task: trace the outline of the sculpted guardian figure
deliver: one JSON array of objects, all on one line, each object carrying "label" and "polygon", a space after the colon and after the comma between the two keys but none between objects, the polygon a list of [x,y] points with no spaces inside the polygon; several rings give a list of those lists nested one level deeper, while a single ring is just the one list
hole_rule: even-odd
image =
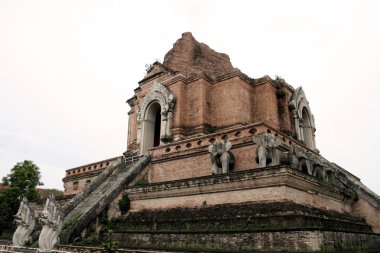
[{"label": "sculpted guardian figure", "polygon": [[281,164],[280,163],[280,154],[278,149],[276,148],[282,144],[282,139],[278,136],[273,136],[271,132],[269,130],[263,135],[254,135],[253,138],[253,142],[259,145],[258,146],[256,152],[256,153],[260,167],[266,167],[269,162],[272,166]]},{"label": "sculpted guardian figure", "polygon": [[15,221],[17,225],[17,228],[13,236],[12,241],[14,246],[24,246],[31,238],[31,234],[33,231],[35,227],[35,217],[34,212],[30,207],[27,198],[24,196],[21,201],[17,214],[15,216]]},{"label": "sculpted guardian figure", "polygon": [[308,152],[304,149],[294,144],[293,143],[289,152],[289,159],[291,167],[315,177],[325,182],[329,182],[331,177],[334,172],[327,160],[320,156],[310,152]]},{"label": "sculpted guardian figure", "polygon": [[212,161],[212,174],[218,174],[218,168],[222,168],[222,173],[227,173],[232,169],[235,162],[235,158],[232,152],[228,150],[232,147],[232,143],[229,141],[218,141],[218,140],[213,143],[209,145],[208,149],[212,156],[211,155]]},{"label": "sculpted guardian figure", "polygon": [[313,170],[312,163],[310,157],[305,150],[298,146],[294,144],[292,144],[291,149],[289,153],[290,155],[291,167],[300,171],[304,171],[308,174],[313,176]]},{"label": "sculpted guardian figure", "polygon": [[62,229],[62,221],[61,216],[62,218],[61,212],[59,209],[59,204],[55,202],[55,198],[53,194],[49,194],[44,209],[40,215],[39,221],[43,226],[38,241],[40,249],[44,249],[49,250],[53,249],[57,241],[58,236]]}]

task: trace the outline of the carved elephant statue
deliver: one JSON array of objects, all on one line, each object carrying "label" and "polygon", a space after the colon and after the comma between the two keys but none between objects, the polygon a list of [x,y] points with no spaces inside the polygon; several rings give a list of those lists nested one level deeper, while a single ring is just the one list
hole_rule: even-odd
[{"label": "carved elephant statue", "polygon": [[330,167],[328,161],[322,157],[317,155],[311,155],[311,160],[313,167],[313,176],[317,177],[316,178],[325,182],[329,182],[332,175],[333,171]]},{"label": "carved elephant statue", "polygon": [[312,160],[305,150],[293,144],[289,153],[291,158],[290,157],[291,163],[291,167],[298,170],[313,176],[314,170],[312,164]]},{"label": "carved elephant statue", "polygon": [[262,135],[254,135],[253,138],[253,142],[257,144],[258,144],[258,146],[256,150],[256,157],[258,164],[259,162],[260,167],[264,167],[268,164],[275,165],[279,165],[280,163],[280,154],[278,149],[276,148],[282,144],[282,139],[278,136],[273,136],[271,132],[269,130],[266,134]]},{"label": "carved elephant statue", "polygon": [[325,182],[329,182],[332,172],[329,168],[322,166],[318,164],[314,166],[314,169],[313,174],[316,178]]},{"label": "carved elephant statue", "polygon": [[217,174],[218,172],[218,168],[222,168],[222,173],[228,173],[231,169],[232,171],[235,162],[235,158],[232,152],[228,150],[232,147],[232,143],[229,141],[215,141],[215,142],[209,145],[208,149],[211,154],[212,162],[212,174]]}]

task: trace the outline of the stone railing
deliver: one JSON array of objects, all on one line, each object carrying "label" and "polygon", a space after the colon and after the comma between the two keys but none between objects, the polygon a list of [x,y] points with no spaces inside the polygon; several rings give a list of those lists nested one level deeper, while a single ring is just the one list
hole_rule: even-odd
[{"label": "stone railing", "polygon": [[132,181],[151,160],[151,153],[147,153],[139,160],[132,164],[124,165],[119,163],[112,175],[112,178],[108,177],[104,179],[102,183],[96,186],[98,187],[85,197],[84,196],[81,203],[76,205],[65,217],[65,223],[69,224],[74,220],[73,224],[63,229],[63,230],[59,237],[61,242],[66,244],[70,242],[70,239],[73,234],[78,234],[105,209],[124,188],[125,185]]},{"label": "stone railing", "polygon": [[132,156],[124,157],[123,158],[122,162],[125,164],[128,164],[133,163],[141,159],[144,155],[140,155],[136,156]]},{"label": "stone railing", "polygon": [[115,162],[106,169],[102,171],[102,173],[90,184],[86,186],[84,190],[80,193],[76,195],[67,203],[65,205],[63,208],[63,211],[65,215],[72,211],[80,202],[84,201],[85,198],[91,193],[102,183],[108,178],[108,176],[112,174],[115,170],[121,163],[121,158],[117,160],[115,160]]}]

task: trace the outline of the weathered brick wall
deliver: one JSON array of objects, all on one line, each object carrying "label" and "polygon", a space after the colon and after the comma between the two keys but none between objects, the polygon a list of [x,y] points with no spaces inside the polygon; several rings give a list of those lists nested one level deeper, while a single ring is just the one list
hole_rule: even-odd
[{"label": "weathered brick wall", "polygon": [[64,195],[74,195],[79,193],[90,183],[95,180],[98,175],[102,173],[105,169],[109,168],[117,160],[122,158],[120,157],[115,157],[109,159],[96,162],[78,167],[66,170],[66,175],[63,179],[64,185]]},{"label": "weathered brick wall", "polygon": [[[81,178],[75,179],[75,178],[71,180],[64,183],[64,190],[65,188],[64,194],[67,195],[77,194],[81,192],[89,183],[88,184],[89,180],[91,183],[100,173],[100,171],[99,170],[99,174],[94,174],[96,175]],[[78,183],[77,184],[76,189],[75,186],[74,182]]]},{"label": "weathered brick wall", "polygon": [[[276,93],[277,89],[269,77],[263,78],[259,84],[253,84],[243,78],[238,71],[230,76],[218,81],[209,81],[202,77],[198,77],[193,80],[184,78],[176,78],[172,76],[166,75],[159,78],[164,86],[168,88],[176,98],[176,104],[174,108],[172,132],[175,140],[183,139],[187,136],[192,137],[198,133],[208,134],[214,129],[263,122],[278,130],[283,129],[291,132],[291,116],[288,110],[288,105],[290,97],[290,90],[286,88],[287,95],[281,100],[283,104],[283,112],[280,119],[278,107],[279,105]],[[152,86],[154,81],[152,80],[141,85],[135,93],[136,97],[129,115],[129,122],[128,145],[132,148],[131,144],[136,143],[137,135],[137,109]]]},{"label": "weathered brick wall", "polygon": [[147,209],[166,209],[178,207],[192,207],[204,205],[206,203],[210,205],[234,203],[272,201],[281,201],[286,200],[297,203],[305,204],[326,210],[333,210],[344,213],[350,213],[353,198],[342,201],[345,196],[341,193],[339,189],[332,186],[328,188],[319,184],[316,179],[299,172],[279,167],[275,167],[270,169],[255,169],[232,174],[204,177],[170,182],[158,183],[142,188],[135,187],[126,190],[131,200],[131,211],[137,211]]},{"label": "weathered brick wall", "polygon": [[251,94],[254,88],[239,77],[237,76],[217,83],[212,86],[212,94],[211,109],[212,125],[216,127],[224,127],[233,125],[238,124],[248,124],[253,123],[251,116],[251,112],[258,109],[251,105]]},{"label": "weathered brick wall", "polygon": [[257,144],[253,143],[252,137],[254,133],[259,134],[265,133],[268,129],[277,134],[283,137],[283,150],[289,149],[291,140],[285,136],[269,127],[263,124],[252,124],[227,130],[201,137],[194,138],[175,143],[153,148],[153,162],[149,174],[149,182],[153,183],[195,177],[211,175],[211,155],[208,150],[208,147],[213,141],[228,138],[232,143],[231,151],[235,157],[235,165],[233,171],[240,171],[260,167],[256,161],[256,154]]},{"label": "weathered brick wall", "polygon": [[207,86],[210,85],[204,79],[199,79],[195,81],[184,86],[185,88],[185,96],[177,98],[177,100],[185,100],[185,117],[183,117],[183,121],[179,123],[179,126],[190,127],[200,126],[204,124],[210,124],[210,122],[206,122],[205,115],[204,111],[207,111],[207,105],[206,101],[207,91]]},{"label": "weathered brick wall", "polygon": [[372,226],[373,226],[373,230],[377,233],[380,233],[380,210],[362,198],[359,198],[359,201],[356,202],[353,207],[353,213],[358,216],[365,217],[366,222]]},{"label": "weathered brick wall", "polygon": [[253,116],[253,122],[264,122],[270,126],[276,129],[280,129],[277,98],[276,95],[276,88],[268,81],[267,81],[259,85],[255,86],[254,91],[252,107],[255,110],[252,110]]},{"label": "weathered brick wall", "polygon": [[[228,138],[233,144],[231,151],[235,156],[235,162],[234,171],[239,171],[258,167],[257,161],[255,161],[257,145],[252,142],[252,135],[249,131],[253,128],[247,127],[242,130],[237,130],[224,133],[223,132],[206,138],[198,138],[181,143],[176,143],[179,145],[158,147],[154,151],[154,160],[149,172],[149,182],[153,183],[188,178],[211,175],[211,155],[208,150],[208,147],[214,139],[220,140],[223,138]],[[263,127],[260,131],[264,131]]]},{"label": "weathered brick wall", "polygon": [[371,248],[378,248],[380,240],[379,235],[371,235],[351,233],[316,231],[288,231],[284,232],[268,232],[246,233],[148,233],[115,233],[113,237],[127,247],[144,247],[149,248],[187,250],[214,250],[236,252],[258,250],[262,252],[284,251],[289,252],[310,252],[314,251],[335,252],[340,250],[349,249],[353,251]]},{"label": "weathered brick wall", "polygon": [[186,116],[187,118],[186,109],[186,105],[187,101],[184,99],[178,99],[179,98],[185,98],[186,96],[186,83],[185,85],[183,81],[179,81],[175,83],[168,86],[169,89],[177,99],[176,99],[176,104],[174,108],[173,117],[173,123],[172,132],[174,136],[178,136],[182,134],[183,134],[183,126],[184,128],[183,121],[184,123]]}]

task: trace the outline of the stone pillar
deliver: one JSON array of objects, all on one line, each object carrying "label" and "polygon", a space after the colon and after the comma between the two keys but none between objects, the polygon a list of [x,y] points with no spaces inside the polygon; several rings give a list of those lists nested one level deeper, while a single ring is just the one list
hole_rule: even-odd
[{"label": "stone pillar", "polygon": [[302,127],[301,129],[300,126],[300,122],[297,110],[296,109],[292,110],[292,114],[294,121],[294,125],[295,129],[296,137],[297,140],[301,140],[302,136],[301,135],[302,130],[301,132]]},{"label": "stone pillar", "polygon": [[170,138],[172,137],[172,130],[171,132],[172,127],[172,123],[173,113],[170,111],[169,110],[167,117],[166,133],[167,137]]},{"label": "stone pillar", "polygon": [[137,134],[136,143],[139,144],[141,139],[141,122],[138,122],[137,127]]},{"label": "stone pillar", "polygon": [[140,106],[137,110],[137,116],[136,114],[137,120],[136,119],[137,123],[137,134],[136,143],[139,144],[141,140],[141,134],[142,130],[141,132],[142,124],[141,115],[141,111]]},{"label": "stone pillar", "polygon": [[166,138],[167,121],[167,113],[161,113],[161,125],[160,134],[160,138],[164,143]]}]

